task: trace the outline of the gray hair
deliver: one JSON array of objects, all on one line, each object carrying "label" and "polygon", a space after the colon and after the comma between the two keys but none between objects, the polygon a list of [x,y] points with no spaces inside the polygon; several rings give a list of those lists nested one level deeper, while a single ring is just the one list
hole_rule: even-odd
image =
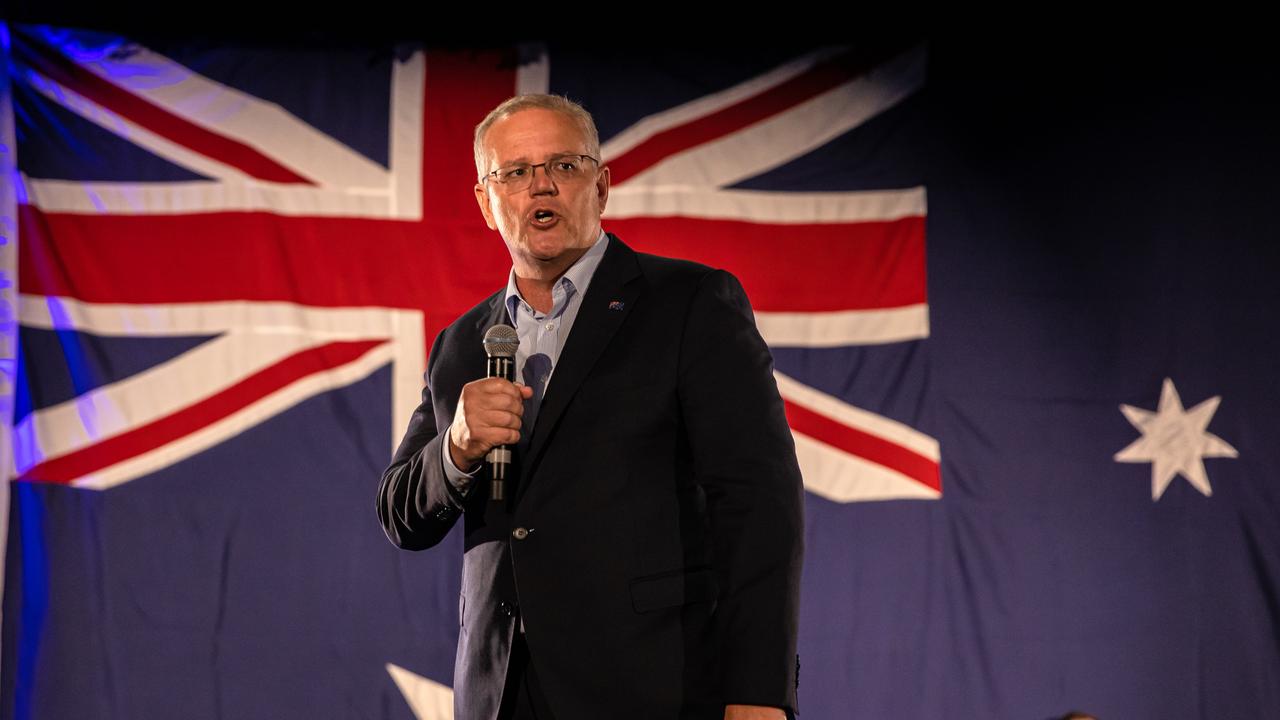
[{"label": "gray hair", "polygon": [[486,174],[486,169],[483,144],[484,138],[491,125],[500,120],[524,110],[537,108],[558,112],[571,118],[581,129],[587,145],[587,153],[601,161],[598,132],[591,114],[578,103],[563,96],[542,94],[526,94],[515,96],[503,102],[489,113],[475,128],[473,149],[478,178]]}]

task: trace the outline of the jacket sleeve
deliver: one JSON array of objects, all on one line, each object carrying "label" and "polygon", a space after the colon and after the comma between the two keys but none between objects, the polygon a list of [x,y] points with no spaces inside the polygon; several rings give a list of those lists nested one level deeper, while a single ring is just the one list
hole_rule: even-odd
[{"label": "jacket sleeve", "polygon": [[698,481],[705,493],[711,528],[713,560],[721,590],[715,613],[724,696],[727,703],[796,708],[795,679],[800,577],[803,552],[803,487],[792,439],[774,377],[771,353],[756,328],[751,308],[739,281],[726,271],[713,271],[703,277],[690,305],[681,345],[679,397]]},{"label": "jacket sleeve", "polygon": [[384,530],[391,542],[404,549],[419,550],[434,546],[445,537],[464,509],[464,499],[447,479],[443,465],[442,444],[447,436],[438,432],[431,388],[432,371],[437,361],[444,332],[433,343],[420,405],[415,409],[406,432],[388,467],[382,475],[377,498],[377,514]]}]

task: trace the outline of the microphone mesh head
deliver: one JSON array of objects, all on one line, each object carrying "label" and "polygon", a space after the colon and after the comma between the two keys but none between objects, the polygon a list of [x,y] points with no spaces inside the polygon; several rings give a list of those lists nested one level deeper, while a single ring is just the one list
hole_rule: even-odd
[{"label": "microphone mesh head", "polygon": [[483,342],[486,353],[489,357],[514,357],[519,344],[519,340],[515,329],[505,324],[497,324],[488,329],[485,334]]}]

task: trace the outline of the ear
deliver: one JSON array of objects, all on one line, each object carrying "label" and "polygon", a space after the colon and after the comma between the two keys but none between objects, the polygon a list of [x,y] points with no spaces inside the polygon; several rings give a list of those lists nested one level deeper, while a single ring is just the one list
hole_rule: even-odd
[{"label": "ear", "polygon": [[477,202],[484,217],[487,225],[492,230],[497,230],[486,187],[483,183],[476,183],[474,190]]},{"label": "ear", "polygon": [[603,214],[606,206],[609,193],[610,173],[609,167],[605,166],[600,169],[596,181],[596,188],[599,212]]}]

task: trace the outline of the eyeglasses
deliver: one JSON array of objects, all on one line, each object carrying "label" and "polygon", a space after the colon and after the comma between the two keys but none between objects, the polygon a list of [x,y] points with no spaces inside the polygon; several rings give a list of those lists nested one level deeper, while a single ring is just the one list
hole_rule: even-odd
[{"label": "eyeglasses", "polygon": [[508,194],[525,190],[532,184],[535,168],[541,167],[551,180],[559,182],[570,182],[585,179],[591,170],[585,161],[589,160],[598,166],[601,161],[588,155],[580,154],[561,154],[553,157],[542,163],[534,164],[523,163],[500,168],[487,174],[482,180],[494,179]]}]

